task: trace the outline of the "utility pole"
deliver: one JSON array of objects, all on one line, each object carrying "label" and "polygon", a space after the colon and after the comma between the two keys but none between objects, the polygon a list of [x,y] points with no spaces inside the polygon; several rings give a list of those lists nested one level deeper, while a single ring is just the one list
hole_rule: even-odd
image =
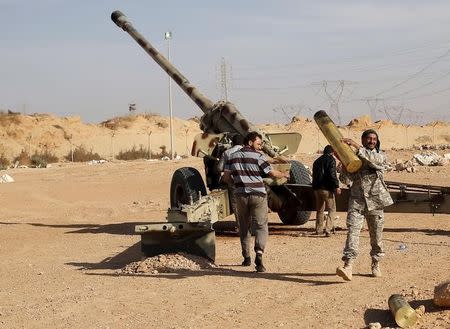
[{"label": "utility pole", "polygon": [[[323,80],[321,84],[322,84],[322,88],[330,103],[330,109],[333,115],[336,118],[339,125],[342,125],[341,112],[340,114],[339,104],[342,98],[344,90],[346,84],[355,84],[355,82],[342,80],[333,81],[329,80]],[[337,87],[332,91],[329,90],[329,84],[333,84]]]},{"label": "utility pole", "polygon": [[151,148],[151,138],[152,130],[150,130],[147,132],[148,138],[148,158],[150,161],[152,153]]},{"label": "utility pole", "polygon": [[229,84],[231,72],[229,75],[227,71],[231,71],[231,67],[227,64],[224,57],[221,58],[220,69],[220,73],[219,82],[221,93],[221,100],[226,101],[228,101],[229,95]]},{"label": "utility pole", "polygon": [[365,100],[367,104],[369,107],[370,115],[372,122],[375,122],[376,120],[376,110],[380,101],[384,101],[384,99],[382,98],[366,98]]}]

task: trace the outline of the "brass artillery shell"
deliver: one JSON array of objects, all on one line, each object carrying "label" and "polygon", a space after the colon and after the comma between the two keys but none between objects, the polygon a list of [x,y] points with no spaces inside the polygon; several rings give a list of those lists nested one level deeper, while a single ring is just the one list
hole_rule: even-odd
[{"label": "brass artillery shell", "polygon": [[388,302],[389,307],[393,316],[394,316],[396,323],[402,328],[408,328],[415,324],[417,320],[417,315],[415,311],[409,304],[402,296],[397,294],[394,294],[389,297]]},{"label": "brass artillery shell", "polygon": [[341,141],[343,137],[341,133],[337,127],[325,111],[319,111],[314,114],[314,118],[318,126],[338,156],[341,162],[349,173],[353,173],[360,169],[362,162],[356,155],[352,150],[349,145]]}]

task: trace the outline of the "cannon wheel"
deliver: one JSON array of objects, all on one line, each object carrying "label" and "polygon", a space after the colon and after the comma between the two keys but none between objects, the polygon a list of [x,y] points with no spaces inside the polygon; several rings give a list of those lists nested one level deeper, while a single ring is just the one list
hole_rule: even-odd
[{"label": "cannon wheel", "polygon": [[[287,225],[303,225],[309,220],[311,213],[310,211],[302,211],[297,208],[299,207],[290,207],[289,208],[289,204],[278,212],[279,217],[282,222]],[[289,183],[298,184],[311,184],[311,177],[308,171],[304,165],[298,161],[292,160],[291,162],[290,160],[291,166]]]},{"label": "cannon wheel", "polygon": [[206,195],[206,189],[202,178],[198,170],[194,168],[190,167],[183,167],[176,170],[173,175],[172,178],[170,190],[170,203],[171,207],[176,207],[180,204],[190,204],[191,200],[194,202],[199,200],[199,191],[202,196]]}]

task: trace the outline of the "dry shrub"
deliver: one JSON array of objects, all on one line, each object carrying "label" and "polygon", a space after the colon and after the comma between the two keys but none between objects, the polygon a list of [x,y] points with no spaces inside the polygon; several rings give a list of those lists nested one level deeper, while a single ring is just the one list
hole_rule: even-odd
[{"label": "dry shrub", "polygon": [[159,147],[161,150],[159,154],[157,154],[158,156],[158,158],[165,157],[165,156],[169,156],[169,153],[167,151],[167,147],[164,145],[163,145]]},{"label": "dry shrub", "polygon": [[13,161],[15,164],[17,161],[19,165],[30,166],[32,165],[31,157],[30,156],[26,150],[22,150],[20,154],[16,157],[15,157]]},{"label": "dry shrub", "polygon": [[150,120],[154,118],[154,117],[158,117],[160,115],[153,113],[147,113],[139,115],[141,117],[147,120]]},{"label": "dry shrub", "polygon": [[446,142],[450,142],[450,135],[441,135],[440,137],[446,141]]},{"label": "dry shrub", "polygon": [[159,119],[156,123],[157,126],[161,128],[165,128],[169,127],[169,125],[166,120],[165,120],[161,118],[162,119]]},{"label": "dry shrub", "polygon": [[17,125],[21,123],[21,120],[20,113],[19,113],[8,111],[8,113],[1,111],[0,114],[0,126],[6,127],[12,124],[16,124]]},{"label": "dry shrub", "polygon": [[20,154],[16,157],[15,157],[13,161],[14,163],[18,162],[19,165],[30,166],[41,168],[45,167],[50,163],[55,163],[59,161],[58,157],[52,153],[50,151],[46,150],[42,152],[36,152],[30,156],[26,150],[22,150]]},{"label": "dry shrub", "polygon": [[10,163],[9,159],[5,157],[5,155],[4,154],[0,154],[0,170],[7,169],[9,167]]},{"label": "dry shrub", "polygon": [[144,159],[148,159],[149,157],[149,152],[148,148],[144,148],[141,144],[139,149],[137,149],[135,145],[129,150],[122,151],[122,150],[116,155],[116,159],[121,160],[129,160]]},{"label": "dry shrub", "polygon": [[45,152],[35,152],[31,157],[31,161],[33,166],[42,168],[47,166],[47,164],[51,163],[55,163],[59,161],[58,157],[54,154],[47,150],[43,151]]},{"label": "dry shrub", "polygon": [[415,139],[416,142],[421,143],[427,143],[432,142],[432,138],[431,137],[426,135],[422,135]]},{"label": "dry shrub", "polygon": [[103,126],[107,128],[112,130],[116,130],[120,128],[122,128],[126,129],[131,127],[133,122],[136,121],[137,117],[136,115],[127,115],[129,116],[116,117],[100,123]]},{"label": "dry shrub", "polygon": [[[94,153],[91,148],[90,152],[86,150],[87,149],[83,145],[76,147],[73,151],[73,161],[76,162],[85,162],[93,160],[101,160],[101,156],[97,153]],[[69,152],[64,158],[69,161],[72,161],[72,153],[70,150]]]},{"label": "dry shrub", "polygon": [[150,154],[149,155],[149,150],[148,148],[144,148],[141,144],[138,150],[134,145],[130,150],[120,151],[115,158],[119,160],[125,160],[148,159],[159,159],[165,156],[169,156],[169,154],[166,150],[166,146],[164,145],[160,146],[161,151],[158,153],[150,152]]}]

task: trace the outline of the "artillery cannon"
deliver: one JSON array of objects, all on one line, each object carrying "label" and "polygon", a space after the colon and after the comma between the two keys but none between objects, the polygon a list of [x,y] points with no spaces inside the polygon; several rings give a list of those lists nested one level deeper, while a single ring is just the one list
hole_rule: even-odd
[{"label": "artillery cannon", "polygon": [[[263,152],[280,163],[272,165],[277,169],[283,171],[290,171],[290,181],[265,179],[268,196],[268,206],[272,211],[277,212],[282,222],[286,224],[300,225],[306,223],[315,207],[310,174],[304,165],[297,161],[289,161],[283,156],[296,152],[302,136],[297,133],[265,133],[260,131],[243,116],[232,103],[221,101],[214,103],[204,95],[147,40],[134,27],[122,12],[115,11],[110,15],[113,22],[131,36],[180,87],[198,106],[204,113],[200,121],[200,127],[203,132],[195,137],[191,154],[203,158],[205,167],[206,184],[211,193],[208,194],[201,175],[195,168],[185,167],[177,169],[172,176],[170,191],[170,207],[167,214],[167,222],[136,225],[135,232],[141,234],[141,249],[145,255],[150,256],[165,252],[174,252],[183,250],[215,260],[215,236],[213,224],[231,214],[228,191],[220,187],[219,180],[220,174],[216,167],[221,154],[229,147],[232,136],[238,134],[244,137],[249,131],[258,131],[263,137]],[[422,200],[432,203],[433,211],[443,210],[448,213],[448,189],[436,198]],[[344,189],[343,193],[337,200],[338,211],[346,210],[348,191]],[[411,193],[407,194],[405,185],[401,184],[403,190],[398,200],[404,202],[411,199]],[[395,211],[395,205],[390,207],[391,211]],[[416,200],[415,194],[412,199]]]},{"label": "artillery cannon", "polygon": [[[220,101],[215,103],[206,97],[143,36],[133,26],[126,16],[121,11],[114,11],[111,15],[112,21],[130,35],[178,85],[197,105],[204,113],[200,121],[200,127],[203,133],[198,135],[194,140],[192,151],[193,156],[203,157],[205,167],[206,185],[210,191],[214,192],[210,198],[204,198],[207,194],[203,180],[199,172],[194,168],[187,167],[176,170],[172,178],[170,193],[170,207],[167,217],[168,221],[178,223],[169,228],[163,222],[156,226],[149,224],[135,229],[144,236],[142,246],[144,253],[151,254],[155,247],[165,243],[173,245],[173,237],[177,235],[168,231],[173,230],[187,232],[185,223],[195,223],[189,226],[189,230],[193,231],[197,229],[206,235],[212,232],[211,225],[215,220],[211,218],[206,218],[200,213],[193,214],[191,210],[206,207],[206,212],[220,214],[217,218],[223,218],[231,213],[227,191],[221,188],[219,181],[220,173],[217,169],[217,162],[221,155],[230,145],[230,141],[233,135],[238,134],[244,137],[251,131],[258,131],[263,137],[263,152],[275,159],[280,164],[274,164],[275,169],[290,170],[291,179],[288,183],[309,185],[311,181],[310,174],[304,165],[296,161],[288,161],[284,156],[296,152],[302,136],[297,133],[265,133],[260,131],[239,112],[235,105],[229,102]],[[308,221],[311,212],[303,209],[301,201],[282,184],[287,182],[267,179],[267,184],[272,185],[268,190],[268,205],[271,210],[278,213],[282,223],[301,225]],[[214,206],[213,200],[223,200],[216,205],[220,210],[211,210]],[[187,243],[188,237],[194,235],[185,233],[182,243]],[[213,258],[211,252],[207,252],[209,258]],[[166,236],[160,235],[166,231],[169,232]]]}]

